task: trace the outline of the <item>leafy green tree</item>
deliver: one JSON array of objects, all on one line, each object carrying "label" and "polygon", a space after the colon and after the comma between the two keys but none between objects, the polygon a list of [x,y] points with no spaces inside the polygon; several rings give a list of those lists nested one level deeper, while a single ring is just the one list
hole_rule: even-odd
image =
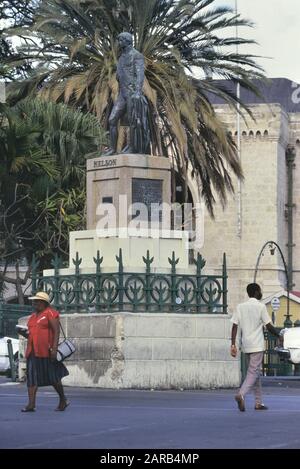
[{"label": "leafy green tree", "polygon": [[0,110],[0,240],[0,260],[3,268],[0,274],[0,280],[13,283],[18,286],[19,301],[22,302],[22,277],[9,279],[6,274],[7,265],[15,264],[17,276],[20,263],[25,259],[29,264],[34,253],[39,257],[41,268],[49,267],[49,259],[53,257],[53,252],[59,253],[66,258],[68,250],[69,231],[83,228],[85,204],[85,170],[86,154],[97,150],[103,142],[104,135],[95,116],[70,109],[66,105],[42,101],[38,99],[25,99],[12,108],[2,104]]}]

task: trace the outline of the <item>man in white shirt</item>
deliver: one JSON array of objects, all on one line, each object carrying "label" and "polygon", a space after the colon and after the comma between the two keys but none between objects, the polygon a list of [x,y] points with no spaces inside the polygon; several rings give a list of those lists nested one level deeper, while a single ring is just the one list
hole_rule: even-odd
[{"label": "man in white shirt", "polygon": [[230,321],[233,323],[231,337],[231,356],[236,357],[237,353],[236,342],[236,338],[238,327],[241,331],[242,345],[242,350],[246,355],[248,363],[247,374],[245,379],[238,393],[235,397],[240,411],[245,411],[245,395],[249,392],[251,388],[254,388],[255,400],[255,410],[267,410],[267,406],[262,403],[261,380],[260,376],[265,347],[265,343],[263,329],[263,325],[275,336],[280,337],[280,335],[273,326],[269,315],[265,305],[260,302],[262,295],[260,286],[255,283],[247,285],[247,292],[250,299],[246,302],[238,305],[236,311]]}]

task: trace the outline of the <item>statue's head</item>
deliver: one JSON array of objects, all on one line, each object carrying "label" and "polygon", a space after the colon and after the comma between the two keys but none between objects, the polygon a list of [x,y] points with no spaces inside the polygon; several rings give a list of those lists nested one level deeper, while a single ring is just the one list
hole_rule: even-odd
[{"label": "statue's head", "polygon": [[133,44],[133,37],[130,33],[126,32],[123,32],[119,34],[117,38],[119,43],[119,45],[122,49],[123,48],[130,45],[132,46]]}]

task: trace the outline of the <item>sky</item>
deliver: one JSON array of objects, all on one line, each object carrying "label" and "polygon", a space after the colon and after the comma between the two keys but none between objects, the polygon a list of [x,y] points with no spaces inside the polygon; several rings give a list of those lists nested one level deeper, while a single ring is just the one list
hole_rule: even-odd
[{"label": "sky", "polygon": [[[257,41],[260,45],[243,46],[241,52],[249,53],[266,57],[257,59],[259,64],[263,66],[268,77],[288,78],[293,81],[300,84],[300,0],[237,0],[238,4],[238,10],[242,16],[255,22],[255,28],[241,28],[239,32],[242,37],[250,38]],[[215,5],[226,5],[235,8],[235,0],[216,0]]]},{"label": "sky", "polygon": [[[255,28],[241,28],[240,33],[241,37],[252,38],[258,42],[259,46],[246,46],[240,50],[269,58],[264,58],[258,59],[258,63],[263,66],[268,77],[272,78],[277,77],[284,78],[288,78],[300,84],[300,0],[238,0],[238,10],[242,16],[255,22]],[[217,0],[216,5],[225,5],[235,7],[235,0]]]}]

